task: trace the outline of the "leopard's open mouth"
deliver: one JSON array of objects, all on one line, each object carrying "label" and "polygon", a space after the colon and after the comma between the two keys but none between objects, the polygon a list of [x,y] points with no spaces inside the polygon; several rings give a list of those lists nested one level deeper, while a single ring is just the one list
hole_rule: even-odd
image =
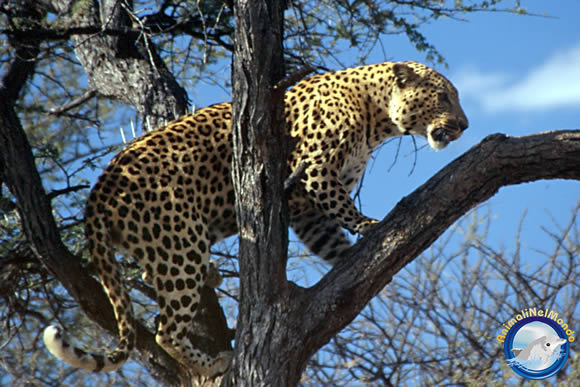
[{"label": "leopard's open mouth", "polygon": [[445,148],[449,143],[457,139],[461,136],[464,129],[467,125],[463,125],[455,124],[457,125],[447,124],[449,125],[437,127],[429,133],[429,142],[432,147],[437,150]]},{"label": "leopard's open mouth", "polygon": [[445,143],[448,143],[457,139],[462,135],[462,131],[456,129],[456,130],[444,127],[440,127],[433,130],[431,134],[434,141]]},{"label": "leopard's open mouth", "polygon": [[434,141],[442,143],[448,143],[452,140],[450,136],[445,128],[437,128],[432,131],[431,136]]}]

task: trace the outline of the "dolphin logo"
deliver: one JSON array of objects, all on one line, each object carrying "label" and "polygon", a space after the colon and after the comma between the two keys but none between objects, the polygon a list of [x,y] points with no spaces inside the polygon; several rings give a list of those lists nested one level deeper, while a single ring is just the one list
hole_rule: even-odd
[{"label": "dolphin logo", "polygon": [[517,357],[514,358],[520,362],[520,363],[533,360],[540,360],[541,364],[538,365],[538,369],[544,369],[551,365],[550,361],[553,355],[562,345],[566,343],[566,340],[555,335],[545,335],[531,342],[523,349],[518,349],[514,348],[510,351]]}]

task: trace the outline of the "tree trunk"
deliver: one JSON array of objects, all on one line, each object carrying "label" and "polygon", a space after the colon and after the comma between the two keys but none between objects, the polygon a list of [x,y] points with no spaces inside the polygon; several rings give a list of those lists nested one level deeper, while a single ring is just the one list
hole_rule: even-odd
[{"label": "tree trunk", "polygon": [[[20,215],[23,230],[37,258],[54,274],[92,320],[110,332],[116,332],[116,326],[112,308],[99,283],[91,277],[81,265],[81,260],[72,255],[62,242],[58,228],[53,218],[51,205],[37,170],[31,147],[15,110],[15,103],[27,79],[33,75],[39,41],[29,40],[24,42],[14,42],[15,54],[5,74],[3,74],[0,86],[0,183],[4,182],[17,200],[17,208]],[[137,342],[145,363],[154,375],[167,382],[174,384],[178,383],[179,370],[175,366],[175,361],[156,345],[153,335],[139,323]]]},{"label": "tree trunk", "polygon": [[[286,293],[272,293],[270,298],[277,301],[264,305],[264,297],[251,305],[266,317],[270,325],[260,322],[259,329],[246,329],[248,335],[239,337],[236,345],[249,348],[262,346],[265,350],[254,354],[253,364],[269,364],[280,367],[261,370],[262,378],[245,374],[250,379],[237,379],[240,385],[296,385],[310,357],[356,317],[372,298],[386,286],[398,272],[424,251],[449,227],[470,209],[489,199],[502,187],[543,179],[569,179],[580,180],[580,130],[550,132],[515,138],[499,134],[490,136],[444,168],[410,195],[402,199],[380,224],[348,251],[346,255],[313,287],[305,289],[286,284],[265,284],[264,287],[277,286]],[[234,370],[244,367],[238,363]]]},{"label": "tree trunk", "polygon": [[233,178],[236,195],[236,210],[238,217],[240,282],[241,292],[236,337],[235,362],[224,384],[239,386],[277,386],[294,385],[299,378],[300,370],[293,370],[288,358],[278,351],[288,339],[284,316],[292,312],[287,310],[293,292],[286,278],[286,268],[288,237],[288,209],[283,187],[289,150],[284,128],[283,111],[283,92],[275,88],[284,76],[283,49],[282,45],[284,1],[259,1],[235,0],[234,13],[236,27],[233,75],[233,123],[234,157]]}]

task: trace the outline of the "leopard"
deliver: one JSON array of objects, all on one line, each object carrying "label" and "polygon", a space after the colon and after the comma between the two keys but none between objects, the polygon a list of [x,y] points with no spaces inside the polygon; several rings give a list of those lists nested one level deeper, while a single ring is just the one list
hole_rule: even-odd
[{"label": "leopard", "polygon": [[[129,357],[136,344],[135,318],[129,294],[123,282],[123,273],[115,255],[121,249],[134,257],[155,290],[159,313],[155,340],[165,351],[184,366],[201,375],[212,377],[227,372],[232,356],[231,350],[212,356],[193,346],[187,338],[200,304],[200,291],[203,286],[219,287],[220,278],[210,260],[210,247],[217,242],[237,233],[234,190],[232,180],[233,140],[231,103],[219,103],[186,115],[132,141],[113,158],[90,192],[85,211],[85,230],[89,252],[97,274],[113,307],[119,334],[118,347],[105,354],[91,353],[70,345],[64,338],[63,329],[52,324],[44,330],[44,341],[51,353],[74,367],[97,371],[117,370]],[[386,62],[317,74],[301,81],[284,93],[285,132],[296,143],[287,161],[287,169],[292,173],[302,164],[306,166],[288,196],[290,226],[309,251],[334,265],[352,244],[348,233],[365,235],[379,221],[361,214],[350,195],[361,177],[374,150],[387,139],[395,136],[414,135],[425,137],[431,148],[439,150],[460,137],[469,124],[460,103],[457,89],[447,78],[429,66],[413,61],[401,62]]]}]

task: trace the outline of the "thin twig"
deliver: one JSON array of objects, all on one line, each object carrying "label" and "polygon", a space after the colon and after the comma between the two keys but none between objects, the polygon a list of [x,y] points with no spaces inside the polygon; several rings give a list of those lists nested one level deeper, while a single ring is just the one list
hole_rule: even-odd
[{"label": "thin twig", "polygon": [[64,189],[54,190],[47,194],[48,198],[52,199],[60,195],[62,195],[67,193],[76,192],[81,190],[90,188],[90,185],[82,184],[65,188]]},{"label": "thin twig", "polygon": [[63,105],[53,108],[48,111],[49,114],[56,115],[61,114],[78,106],[84,103],[97,95],[97,89],[89,89],[79,96],[73,99],[69,102]]}]

